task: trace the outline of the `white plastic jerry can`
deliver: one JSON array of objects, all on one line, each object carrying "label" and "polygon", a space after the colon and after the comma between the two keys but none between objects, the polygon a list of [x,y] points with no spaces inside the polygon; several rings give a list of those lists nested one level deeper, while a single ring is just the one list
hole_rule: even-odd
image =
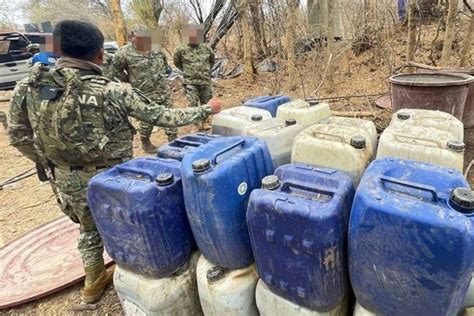
[{"label": "white plastic jerry can", "polygon": [[175,274],[166,278],[156,279],[147,277],[121,268],[117,266],[114,273],[114,286],[123,308],[125,315],[129,316],[154,315],[170,316],[183,315],[189,316],[202,315],[202,311],[200,305],[196,280],[196,267],[200,252],[193,253],[193,254],[188,262]]},{"label": "white plastic jerry can", "polygon": [[310,316],[346,316],[348,309],[348,301],[346,297],[339,305],[332,310],[324,312],[314,311],[298,305],[273,293],[263,281],[259,280],[256,290],[256,303],[261,316],[287,315]]},{"label": "white plastic jerry can", "polygon": [[290,163],[291,159],[291,153],[293,142],[298,133],[300,133],[304,128],[304,126],[297,124],[295,119],[287,119],[286,121],[276,118],[272,118],[248,130],[247,135],[259,138],[265,141],[269,149],[272,160],[274,169],[282,165]]},{"label": "white plastic jerry can", "polygon": [[316,124],[309,127],[296,136],[294,141],[291,160],[292,163],[301,163],[319,167],[323,167],[330,168],[345,172],[352,178],[354,186],[357,187],[361,177],[366,168],[374,156],[372,143],[370,141],[370,136],[360,128],[354,127],[329,124]]},{"label": "white plastic jerry can", "polygon": [[264,121],[272,118],[271,113],[266,110],[245,106],[238,106],[233,108],[227,109],[222,111],[218,114],[213,116],[212,123],[212,134],[215,134],[225,136],[236,136],[245,135],[245,132],[256,125],[260,124]]},{"label": "white plastic jerry can", "polygon": [[474,278],[472,279],[471,280],[470,285],[467,291],[463,305],[464,308],[474,307]]},{"label": "white plastic jerry can", "polygon": [[325,119],[320,122],[322,124],[326,124],[337,125],[343,127],[348,127],[356,129],[359,129],[359,134],[365,137],[368,141],[367,146],[370,152],[372,152],[374,156],[376,152],[378,140],[378,136],[375,124],[371,121],[357,118],[342,117],[336,116],[332,116],[326,119]]},{"label": "white plastic jerry can", "polygon": [[465,146],[463,142],[456,140],[450,132],[438,129],[419,126],[412,126],[407,125],[403,126],[389,126],[381,135],[377,154],[377,158],[392,157],[423,162],[456,169],[463,172],[464,152]]},{"label": "white plastic jerry can", "polygon": [[358,301],[356,301],[356,302],[353,315],[356,316],[376,316],[376,314],[369,311],[363,307],[362,307]]},{"label": "white plastic jerry can", "polygon": [[309,126],[314,124],[330,116],[331,114],[330,108],[328,103],[309,102],[299,99],[284,104],[279,107],[277,111],[276,117],[283,120],[291,119],[295,119],[297,123],[305,126]]},{"label": "white plastic jerry can", "polygon": [[255,301],[255,290],[258,279],[254,264],[244,269],[228,270],[215,265],[210,262],[202,255],[198,261],[197,270],[197,279],[200,301],[205,316],[219,316],[223,315],[230,316],[247,316],[258,315],[258,312]]},{"label": "white plastic jerry can", "polygon": [[402,128],[406,126],[432,128],[448,132],[453,136],[452,140],[463,141],[464,139],[464,126],[462,122],[452,115],[445,112],[439,111],[419,109],[402,109],[393,114],[390,124],[391,127],[397,127]]}]

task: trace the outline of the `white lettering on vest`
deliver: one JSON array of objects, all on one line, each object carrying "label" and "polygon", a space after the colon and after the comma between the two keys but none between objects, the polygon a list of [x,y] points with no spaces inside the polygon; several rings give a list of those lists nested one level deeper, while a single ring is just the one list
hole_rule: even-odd
[{"label": "white lettering on vest", "polygon": [[84,95],[80,95],[78,98],[79,103],[83,104],[99,106],[98,102],[97,97],[93,95],[88,95],[82,94]]}]

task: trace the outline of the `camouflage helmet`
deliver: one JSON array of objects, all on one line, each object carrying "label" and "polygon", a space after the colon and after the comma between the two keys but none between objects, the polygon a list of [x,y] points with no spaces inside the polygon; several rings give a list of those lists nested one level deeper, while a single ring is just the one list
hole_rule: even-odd
[{"label": "camouflage helmet", "polygon": [[130,28],[130,36],[139,35],[143,35],[149,33],[149,30],[145,25],[141,24],[136,24]]},{"label": "camouflage helmet", "polygon": [[29,53],[34,54],[39,53],[40,51],[40,44],[34,43],[30,44],[26,47],[26,48]]}]

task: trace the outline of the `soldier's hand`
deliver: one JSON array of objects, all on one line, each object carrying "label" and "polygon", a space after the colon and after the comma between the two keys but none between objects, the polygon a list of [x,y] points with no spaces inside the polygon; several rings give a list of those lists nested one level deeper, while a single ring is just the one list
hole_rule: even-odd
[{"label": "soldier's hand", "polygon": [[217,98],[212,98],[208,103],[208,104],[212,109],[212,114],[216,114],[220,112],[222,107],[222,102]]}]

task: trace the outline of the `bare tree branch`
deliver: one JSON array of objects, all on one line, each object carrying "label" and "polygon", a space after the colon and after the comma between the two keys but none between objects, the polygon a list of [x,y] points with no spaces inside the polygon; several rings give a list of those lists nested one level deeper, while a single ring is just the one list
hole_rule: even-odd
[{"label": "bare tree branch", "polygon": [[204,23],[204,37],[206,38],[216,18],[224,6],[226,2],[226,0],[216,0],[213,5],[211,11],[206,19]]},{"label": "bare tree branch", "polygon": [[471,13],[474,13],[474,12],[468,1],[469,0],[463,0],[463,3],[468,9]]},{"label": "bare tree branch", "polygon": [[203,15],[201,5],[199,0],[189,0],[190,3],[193,8],[199,23],[201,24],[204,23]]},{"label": "bare tree branch", "polygon": [[108,18],[112,19],[112,13],[110,7],[109,9],[108,1],[106,0],[95,0],[91,1],[92,6],[93,6],[103,13],[103,15],[108,17]]},{"label": "bare tree branch", "polygon": [[222,38],[224,37],[228,30],[232,27],[235,22],[239,17],[239,13],[235,6],[231,3],[232,4],[229,4],[226,10],[223,15],[223,17],[217,28],[216,32],[209,41],[209,45],[214,49]]}]

